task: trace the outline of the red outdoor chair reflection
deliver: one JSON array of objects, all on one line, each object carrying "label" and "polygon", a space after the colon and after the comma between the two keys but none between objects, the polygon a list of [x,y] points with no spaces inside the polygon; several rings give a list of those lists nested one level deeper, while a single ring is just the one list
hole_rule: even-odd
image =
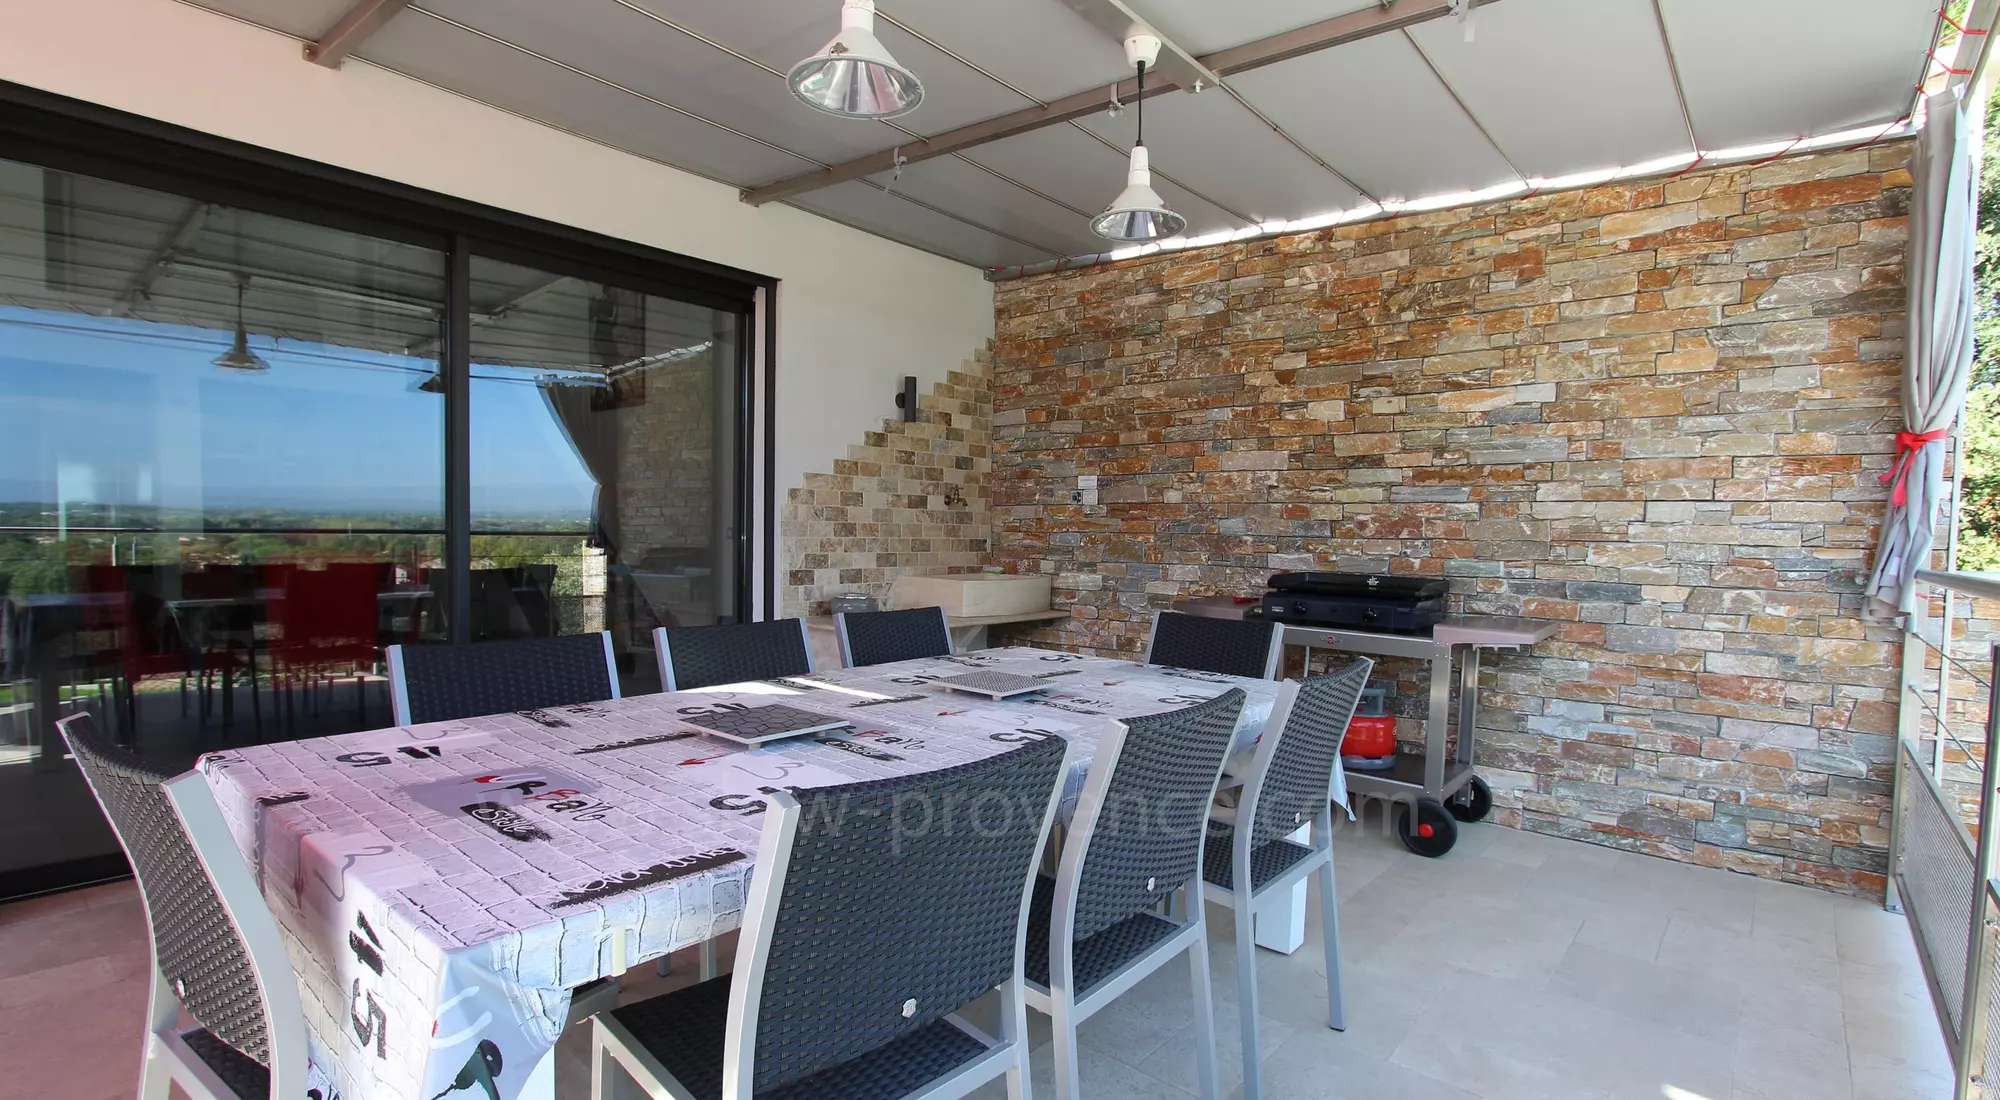
[{"label": "red outdoor chair reflection", "polygon": [[[303,687],[312,706],[318,705],[317,689],[326,680],[354,677],[357,703],[365,728],[367,680],[380,661],[378,595],[385,580],[385,567],[376,563],[331,563],[319,570],[293,565],[270,566],[266,571],[266,581],[278,598],[271,601],[272,629],[269,650],[274,685]],[[288,717],[294,713],[294,703],[288,691],[284,701]]]}]

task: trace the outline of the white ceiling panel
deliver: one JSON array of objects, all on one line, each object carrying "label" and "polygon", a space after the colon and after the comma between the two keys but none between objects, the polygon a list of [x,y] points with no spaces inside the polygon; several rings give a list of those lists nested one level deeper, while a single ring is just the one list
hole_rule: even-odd
[{"label": "white ceiling panel", "polygon": [[1101,251],[1102,241],[1090,234],[1087,215],[1082,215],[1003,180],[973,164],[953,157],[941,157],[905,167],[894,182],[885,174],[872,177],[898,194],[905,194],[979,224],[1063,254]]},{"label": "white ceiling panel", "polygon": [[[902,139],[897,131],[880,123],[831,119],[804,106],[790,95],[782,77],[607,0],[594,18],[580,19],[571,7],[534,0],[425,0],[425,7],[447,17],[568,64],[812,158],[831,163],[868,153]],[[373,55],[374,43],[362,46],[363,57]],[[397,20],[421,20],[424,16],[409,13]]]},{"label": "white ceiling panel", "polygon": [[317,39],[333,26],[352,7],[352,0],[187,0],[196,6],[230,15],[307,40]]},{"label": "white ceiling panel", "polygon": [[[1905,113],[1931,36],[1938,0],[1505,0],[1480,6],[1473,43],[1447,18],[1231,76],[1229,90],[1168,94],[1146,105],[1157,187],[1197,236],[1263,219],[1306,217],[1363,203],[1341,175],[1381,199],[1412,199],[1488,187],[1524,174],[1559,176],[1685,152],[1687,135],[1654,9],[1662,12],[1698,142],[1710,150],[1882,123]],[[778,74],[822,46],[837,28],[840,0],[419,0],[358,47],[360,58],[632,152],[738,185],[762,184],[849,159],[1105,85],[1127,74],[1119,45],[1058,0],[881,0],[880,37],[926,83],[926,105],[894,124],[822,117],[790,99]],[[897,197],[855,181],[797,198],[796,205],[896,240],[983,266],[1039,262],[1046,251],[1102,252],[1077,210],[1098,211],[1122,187],[1135,110],[1114,119],[1102,114],[973,148],[964,155],[992,172],[948,157],[905,167]],[[1418,0],[1125,0],[1183,48],[1202,55],[1354,12]],[[353,0],[186,0],[306,40],[323,35]],[[551,63],[424,15],[423,7],[561,63]],[[565,64],[643,94],[623,91],[562,68]],[[710,126],[646,97],[722,124]]]},{"label": "white ceiling panel", "polygon": [[[1146,102],[1146,141],[1153,165],[1213,199],[1256,220],[1300,217],[1350,207],[1361,201],[1359,194],[1275,133],[1226,93],[1213,90],[1199,94],[1176,91]],[[1128,107],[1116,120],[1101,114],[1079,121],[1123,147],[1133,140],[1137,111]]]},{"label": "white ceiling panel", "polygon": [[[1075,127],[1064,125],[1024,134],[971,150],[965,155],[1079,209],[1096,212],[1105,208],[1123,187],[1127,163],[1125,156]],[[1188,233],[1197,234],[1242,227],[1246,221],[1163,178],[1155,161],[1154,184],[1170,207],[1189,219]]]},{"label": "white ceiling panel", "polygon": [[808,193],[788,202],[862,230],[977,266],[990,267],[1035,263],[1052,258],[1048,252],[1007,238],[883,192],[859,180]]},{"label": "white ceiling panel", "polygon": [[[907,26],[1044,103],[1095,87],[1106,86],[1129,75],[1120,45],[1093,27],[1059,0],[1005,0],[1001,2],[968,2],[964,0],[879,0],[878,12]],[[928,83],[932,74],[927,68],[918,75]]]},{"label": "white ceiling panel", "polygon": [[1685,88],[1697,138],[1705,149],[1717,149],[1842,130],[1897,118],[1910,108],[1936,19],[1936,0],[1662,0],[1666,24]]},{"label": "white ceiling panel", "polygon": [[[811,168],[807,162],[715,128],[422,15],[408,12],[392,21],[366,43],[365,56],[407,74],[506,109],[714,178],[731,182],[775,178]],[[455,135],[438,135],[439,141],[450,142]]]},{"label": "white ceiling panel", "polygon": [[1417,26],[1409,32],[1516,167],[1529,176],[1554,177],[1619,165],[1636,164],[1691,150],[1651,0],[1508,0],[1476,10],[1472,43],[1454,20],[1442,19]]},{"label": "white ceiling panel", "polygon": [[1288,132],[1378,199],[1409,199],[1481,188],[1513,179],[1514,174],[1404,37],[1391,33],[1233,76],[1228,83]]},{"label": "white ceiling panel", "polygon": [[1198,56],[1298,28],[1363,9],[1377,7],[1379,0],[1129,0],[1131,7],[1182,48]]},{"label": "white ceiling panel", "polygon": [[1032,105],[1027,100],[961,62],[892,25],[882,22],[877,25],[878,36],[896,59],[917,74],[924,87],[924,102],[914,111],[895,120],[899,125],[929,136]]}]

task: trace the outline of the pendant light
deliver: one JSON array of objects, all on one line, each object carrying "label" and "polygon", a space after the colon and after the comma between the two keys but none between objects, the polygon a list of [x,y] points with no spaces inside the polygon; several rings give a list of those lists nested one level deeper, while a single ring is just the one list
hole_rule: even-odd
[{"label": "pendant light", "polygon": [[1127,58],[1137,67],[1138,91],[1136,97],[1137,128],[1128,171],[1127,185],[1106,210],[1092,221],[1091,228],[1097,236],[1124,243],[1140,243],[1160,240],[1178,235],[1187,226],[1185,217],[1169,209],[1150,183],[1149,157],[1143,142],[1144,77],[1147,67],[1156,62],[1161,43],[1158,37],[1138,32],[1125,41]]},{"label": "pendant light", "polygon": [[244,297],[247,277],[239,276],[237,283],[237,319],[232,347],[212,361],[212,365],[220,368],[250,372],[266,371],[270,369],[269,363],[251,350],[248,345],[244,316]]},{"label": "pendant light", "polygon": [[786,79],[794,96],[817,111],[843,117],[885,119],[907,114],[921,104],[925,90],[917,76],[897,62],[874,34],[874,0],[843,0],[840,32],[819,52],[793,66]]}]

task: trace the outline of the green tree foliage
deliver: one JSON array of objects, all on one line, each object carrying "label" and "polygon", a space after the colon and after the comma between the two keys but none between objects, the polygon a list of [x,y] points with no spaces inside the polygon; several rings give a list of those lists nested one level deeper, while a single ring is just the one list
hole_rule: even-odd
[{"label": "green tree foliage", "polygon": [[1975,282],[1976,289],[1974,381],[1964,413],[1963,480],[1958,568],[1969,570],[2000,570],[2000,156],[2000,97],[1986,104],[1976,236]]}]

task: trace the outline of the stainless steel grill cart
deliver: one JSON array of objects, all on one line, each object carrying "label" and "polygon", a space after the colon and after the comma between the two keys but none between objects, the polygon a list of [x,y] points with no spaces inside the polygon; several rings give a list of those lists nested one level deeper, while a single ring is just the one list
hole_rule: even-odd
[{"label": "stainless steel grill cart", "polygon": [[[1477,615],[1449,617],[1424,634],[1388,634],[1340,628],[1286,625],[1283,643],[1304,648],[1308,664],[1315,649],[1424,660],[1430,665],[1423,752],[1400,752],[1393,768],[1379,773],[1350,769],[1345,773],[1350,793],[1398,801],[1400,834],[1410,850],[1426,856],[1441,856],[1455,844],[1457,823],[1482,820],[1491,809],[1491,792],[1473,770],[1478,678],[1482,652],[1491,649],[1524,649],[1553,636],[1560,624],[1554,621]],[[1256,603],[1217,595],[1175,602],[1173,609],[1184,613],[1239,618]],[[1449,737],[1454,682],[1457,696],[1457,744],[1454,752]]]}]

